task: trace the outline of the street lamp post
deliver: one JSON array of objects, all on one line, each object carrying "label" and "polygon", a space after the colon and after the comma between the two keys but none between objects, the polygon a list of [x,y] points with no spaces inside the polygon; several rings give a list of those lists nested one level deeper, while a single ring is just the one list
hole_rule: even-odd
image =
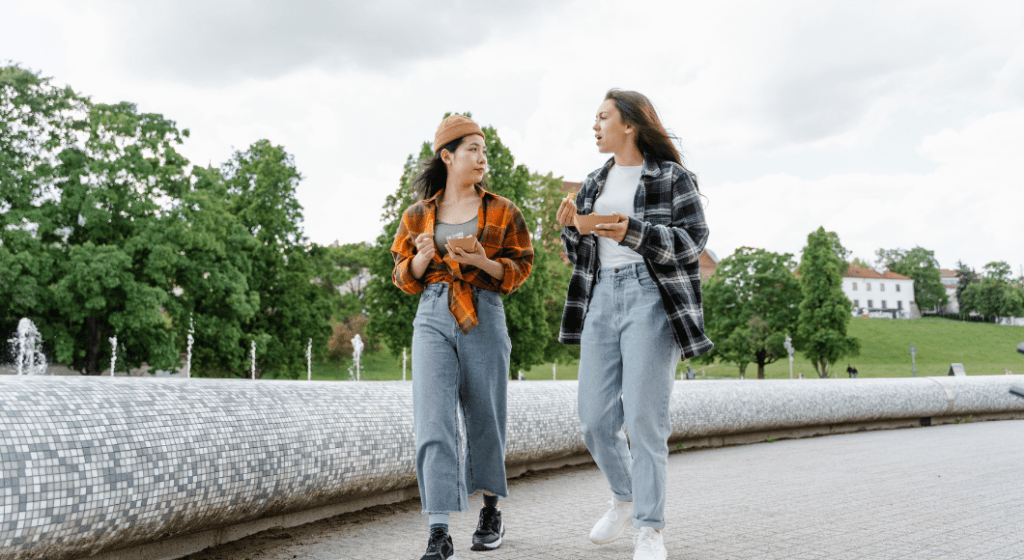
[{"label": "street lamp post", "polygon": [[790,378],[793,379],[793,368],[794,352],[795,350],[792,344],[791,337],[787,334],[785,338],[784,346],[788,353],[789,364],[790,372]]}]

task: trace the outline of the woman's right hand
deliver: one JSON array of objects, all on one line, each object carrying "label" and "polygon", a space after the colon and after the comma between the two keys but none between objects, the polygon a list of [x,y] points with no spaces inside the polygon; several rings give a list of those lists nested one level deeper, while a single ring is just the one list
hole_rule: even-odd
[{"label": "woman's right hand", "polygon": [[565,198],[561,203],[556,214],[556,218],[559,224],[565,226],[575,226],[575,218],[577,214],[575,201],[571,198]]},{"label": "woman's right hand", "polygon": [[433,238],[433,234],[429,233],[422,233],[415,238],[415,243],[417,252],[413,259],[419,259],[424,264],[428,263],[433,259],[436,249]]}]

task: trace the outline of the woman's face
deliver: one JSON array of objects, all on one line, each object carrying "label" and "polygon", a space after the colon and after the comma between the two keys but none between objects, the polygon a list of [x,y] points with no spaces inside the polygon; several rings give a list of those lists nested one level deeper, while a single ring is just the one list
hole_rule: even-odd
[{"label": "woman's face", "polygon": [[453,154],[445,150],[442,154],[442,158],[447,167],[449,178],[454,184],[471,185],[479,183],[482,179],[487,170],[487,163],[485,142],[482,136],[475,134],[464,138]]},{"label": "woman's face", "polygon": [[606,99],[598,109],[594,126],[596,141],[600,153],[621,153],[628,147],[634,144],[634,129],[623,121],[614,99]]}]

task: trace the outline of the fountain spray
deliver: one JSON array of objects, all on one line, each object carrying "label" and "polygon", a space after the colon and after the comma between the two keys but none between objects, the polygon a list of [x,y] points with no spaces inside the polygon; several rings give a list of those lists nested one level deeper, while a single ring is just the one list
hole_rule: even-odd
[{"label": "fountain spray", "polygon": [[194,334],[194,325],[191,313],[190,315],[190,326],[187,337],[187,345],[186,366],[185,370],[186,378],[190,378],[191,354],[194,341],[193,332]]},{"label": "fountain spray", "polygon": [[360,381],[360,359],[361,355],[364,345],[362,340],[359,334],[357,334],[352,338],[353,350],[353,354],[356,366],[356,381]]},{"label": "fountain spray", "polygon": [[47,367],[47,362],[42,350],[42,341],[40,333],[30,319],[24,318],[19,320],[16,337],[8,340],[16,360],[16,369],[17,375],[40,375],[45,374]]},{"label": "fountain spray", "polygon": [[111,345],[112,350],[110,370],[110,376],[114,376],[116,360],[117,342],[117,337],[116,334],[113,338],[107,338]]},{"label": "fountain spray", "polygon": [[251,343],[251,377],[254,381],[256,378],[256,361],[255,363],[256,345],[254,339]]},{"label": "fountain spray", "polygon": [[311,351],[312,339],[310,338],[308,342],[306,354],[307,362],[307,380],[311,380]]}]

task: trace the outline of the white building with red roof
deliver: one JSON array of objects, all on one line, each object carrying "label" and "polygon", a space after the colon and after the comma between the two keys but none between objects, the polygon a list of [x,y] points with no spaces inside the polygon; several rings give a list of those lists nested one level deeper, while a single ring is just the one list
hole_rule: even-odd
[{"label": "white building with red roof", "polygon": [[947,313],[959,313],[959,306],[957,298],[957,289],[959,280],[957,276],[957,272],[954,270],[939,268],[940,279],[945,289],[945,292],[948,298],[948,303],[942,307],[942,312]]},{"label": "white building with red roof", "polygon": [[878,271],[853,265],[850,265],[844,275],[842,282],[842,289],[853,305],[853,315],[860,316],[895,318],[914,318],[921,316],[914,300],[914,280],[908,277],[888,270]]}]

